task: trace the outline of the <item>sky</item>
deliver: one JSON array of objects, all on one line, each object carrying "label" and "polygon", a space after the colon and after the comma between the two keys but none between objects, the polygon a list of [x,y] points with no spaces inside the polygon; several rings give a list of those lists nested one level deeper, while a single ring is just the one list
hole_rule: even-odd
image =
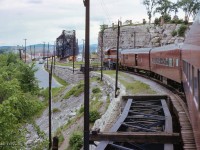
[{"label": "sky", "polygon": [[[85,37],[85,8],[83,4],[83,0],[0,0],[0,46],[8,46],[24,45],[25,41],[24,39],[28,39],[26,40],[27,45],[47,43],[53,44],[56,39],[62,32],[62,30],[76,30],[76,35],[80,45]],[[110,25],[117,22],[119,18],[123,23],[127,20],[133,20],[133,22],[142,22],[142,18],[148,19],[145,6],[142,4],[142,0],[90,0],[90,43],[94,44],[98,43],[97,39],[101,24],[106,24]]]}]

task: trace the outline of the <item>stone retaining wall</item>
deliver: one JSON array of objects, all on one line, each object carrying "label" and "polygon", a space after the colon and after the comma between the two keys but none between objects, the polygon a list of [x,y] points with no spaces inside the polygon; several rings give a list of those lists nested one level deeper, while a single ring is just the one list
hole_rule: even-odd
[{"label": "stone retaining wall", "polygon": [[[121,110],[121,97],[126,94],[125,89],[125,87],[119,83],[118,82],[118,86],[120,89],[120,93],[118,97],[119,98],[114,98],[115,96],[115,80],[109,76],[104,74],[103,77],[103,79],[104,83],[111,87],[113,90],[111,91],[113,91],[110,95],[111,101],[110,99],[110,104],[106,112],[102,116],[100,119],[96,120],[92,129],[99,128],[101,132],[102,131],[109,131],[109,130],[116,121],[120,114]],[[100,78],[100,73],[92,72],[91,71],[91,76],[99,76]]]}]

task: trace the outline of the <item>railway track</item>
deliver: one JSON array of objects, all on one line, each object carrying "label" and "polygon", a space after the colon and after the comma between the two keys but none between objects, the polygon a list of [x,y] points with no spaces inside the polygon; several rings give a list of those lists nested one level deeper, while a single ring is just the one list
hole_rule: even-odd
[{"label": "railway track", "polygon": [[180,127],[180,131],[182,142],[183,143],[181,143],[184,150],[193,150],[197,149],[195,144],[194,135],[192,128],[192,127],[189,114],[188,109],[186,102],[186,99],[184,93],[170,86],[169,86],[158,80],[142,74],[128,71],[125,71],[128,73],[137,75],[151,80],[155,82],[156,82],[164,87],[169,90],[168,93],[168,94],[170,101],[171,107],[171,111],[173,111],[176,116],[177,119]]},{"label": "railway track", "polygon": [[[176,150],[182,149],[187,150],[196,149],[192,128],[190,122],[189,115],[187,107],[185,103],[182,99],[184,99],[184,95],[180,92],[175,90],[171,87],[167,87],[162,83],[155,81],[158,83],[165,86],[168,91],[166,96],[161,98],[161,102],[164,99],[169,108],[172,115],[172,120],[173,122],[171,134],[165,134],[169,132],[159,131],[155,130],[155,132],[151,132],[152,129],[144,131],[143,127],[135,127],[135,122],[128,114],[128,117],[117,121],[118,125],[115,124],[111,129],[109,133],[101,133],[93,132],[90,137],[92,141],[105,141],[98,144],[97,150],[104,149],[120,149],[124,150],[133,149],[139,150],[144,149],[150,149],[143,146],[148,145],[154,143],[153,145],[156,146],[160,145],[160,143],[156,141],[151,141],[153,139],[159,139],[164,146],[160,146],[167,149],[178,149]],[[140,110],[144,108],[150,114],[146,116],[152,116],[151,113],[154,110],[159,110],[160,106],[155,108],[148,109],[141,105],[140,107],[132,106],[132,104],[128,104],[133,108],[138,108],[135,110],[131,110],[131,107],[130,108],[130,114],[131,112],[137,113],[134,111],[140,112]],[[141,99],[141,96],[124,96],[123,99],[129,100],[132,99],[133,101],[137,99]],[[155,101],[148,101],[152,99],[152,95],[147,95],[145,99],[146,99],[145,103],[151,103]],[[144,124],[149,118],[151,123],[151,117],[146,117],[138,124]],[[124,109],[126,113],[129,111],[126,107]],[[165,140],[167,137],[168,141],[162,141],[161,139]],[[141,143],[143,140],[143,144],[138,144],[137,142]],[[134,125],[135,129],[132,131],[133,127]],[[125,131],[121,130],[125,128]],[[174,139],[171,141],[168,139]],[[132,144],[132,143],[136,142],[136,144]],[[171,144],[165,144],[169,142]],[[166,148],[165,145],[169,145]],[[128,100],[127,104],[130,103]],[[130,138],[131,140],[126,141]],[[129,122],[127,124],[127,119]],[[137,141],[139,139],[142,141]],[[150,140],[148,142],[148,139],[152,139]],[[130,142],[132,147],[130,147]],[[155,149],[160,149],[159,147]],[[123,112],[122,114],[121,116],[123,116]],[[134,122],[129,121],[131,120]],[[129,145],[128,147],[125,146]],[[118,130],[117,127],[115,127],[118,126]],[[141,131],[138,130],[141,129]],[[139,75],[142,76],[144,75]],[[149,104],[152,105],[154,104]],[[161,114],[156,114],[159,115]]]}]

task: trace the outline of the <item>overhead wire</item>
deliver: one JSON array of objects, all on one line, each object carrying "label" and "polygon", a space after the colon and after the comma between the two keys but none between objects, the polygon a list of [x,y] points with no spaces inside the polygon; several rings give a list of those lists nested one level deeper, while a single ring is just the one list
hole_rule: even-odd
[{"label": "overhead wire", "polygon": [[111,23],[111,21],[110,17],[111,19],[110,14],[103,0],[99,0],[99,2],[102,8],[106,15],[106,19],[110,22],[108,23]]}]

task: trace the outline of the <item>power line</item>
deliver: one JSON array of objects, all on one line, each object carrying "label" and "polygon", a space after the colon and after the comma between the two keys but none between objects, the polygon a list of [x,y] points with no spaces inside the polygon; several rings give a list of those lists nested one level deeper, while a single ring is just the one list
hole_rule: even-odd
[{"label": "power line", "polygon": [[103,0],[99,0],[99,2],[102,8],[106,15],[106,17],[109,22],[110,24],[111,22],[110,15],[109,14],[106,7],[105,6],[102,1]]}]

